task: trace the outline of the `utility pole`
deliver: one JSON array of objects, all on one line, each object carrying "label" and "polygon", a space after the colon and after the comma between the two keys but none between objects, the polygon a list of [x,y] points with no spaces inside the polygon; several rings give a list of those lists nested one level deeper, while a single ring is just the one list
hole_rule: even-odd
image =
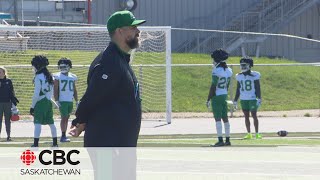
[{"label": "utility pole", "polygon": [[18,24],[18,15],[17,4],[17,0],[15,0],[13,1],[14,5],[14,16],[15,24]]},{"label": "utility pole", "polygon": [[64,16],[64,9],[65,11],[64,6],[64,0],[62,0],[62,19],[66,18]]},{"label": "utility pole", "polygon": [[87,0],[87,12],[88,20],[88,24],[91,24],[92,23],[91,14],[91,0]]}]

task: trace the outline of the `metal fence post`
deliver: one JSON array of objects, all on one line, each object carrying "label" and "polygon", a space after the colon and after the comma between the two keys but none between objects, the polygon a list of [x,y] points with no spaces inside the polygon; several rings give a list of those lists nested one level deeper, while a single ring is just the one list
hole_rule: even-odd
[{"label": "metal fence post", "polygon": [[244,19],[245,19],[243,14],[242,16],[242,32],[246,31],[245,30]]},{"label": "metal fence post", "polygon": [[[229,90],[230,92],[230,98],[228,99],[231,99],[233,101],[232,97],[233,99],[233,86],[234,88],[233,81],[233,74],[232,77],[230,79],[230,86]],[[231,118],[233,117],[234,108],[233,105],[231,107],[233,108],[230,108]],[[233,65],[230,65],[230,67],[232,70],[233,73]]]},{"label": "metal fence post", "polygon": [[143,90],[143,68],[141,63],[139,66],[139,87],[140,95],[142,98]]},{"label": "metal fence post", "polygon": [[259,32],[262,32],[262,16],[260,11],[259,16]]},{"label": "metal fence post", "polygon": [[197,53],[200,53],[200,32],[198,32],[197,35]]},{"label": "metal fence post", "polygon": [[283,0],[281,0],[281,21],[283,21],[284,13],[284,5]]}]

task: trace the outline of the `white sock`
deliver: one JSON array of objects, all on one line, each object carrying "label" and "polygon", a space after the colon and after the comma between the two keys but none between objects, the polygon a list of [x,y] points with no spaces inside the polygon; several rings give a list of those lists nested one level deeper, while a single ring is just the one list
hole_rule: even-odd
[{"label": "white sock", "polygon": [[228,137],[230,137],[230,123],[228,122],[226,123],[224,123],[225,132],[225,136]]},{"label": "white sock", "polygon": [[41,124],[34,124],[34,128],[35,126],[34,131],[34,138],[39,138],[41,133]]},{"label": "white sock", "polygon": [[49,124],[51,131],[51,133],[53,138],[57,137],[57,133],[56,128],[54,124]]},{"label": "white sock", "polygon": [[222,137],[222,125],[221,121],[216,121],[216,129],[218,137]]}]

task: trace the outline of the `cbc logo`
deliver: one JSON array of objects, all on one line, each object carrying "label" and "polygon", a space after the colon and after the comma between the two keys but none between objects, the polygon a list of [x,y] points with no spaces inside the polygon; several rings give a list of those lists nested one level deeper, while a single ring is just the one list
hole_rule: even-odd
[{"label": "cbc logo", "polygon": [[20,158],[24,164],[28,165],[28,166],[33,163],[34,163],[34,162],[36,158],[36,157],[32,151],[28,150],[24,151],[20,157]]},{"label": "cbc logo", "polygon": [[[61,150],[44,150],[39,153],[39,157],[38,158],[41,164],[46,165],[52,165],[50,164],[57,165],[63,165],[67,162],[72,165],[77,165],[81,162],[80,161],[76,161],[73,159],[71,159],[71,155],[73,154],[77,154],[81,153],[77,150],[70,150],[70,151],[66,153],[65,151]],[[20,157],[21,161],[28,166],[34,163],[37,158],[34,152],[33,152],[29,150],[25,150]],[[47,156],[49,155],[52,160],[46,161],[44,159],[45,154]]]}]

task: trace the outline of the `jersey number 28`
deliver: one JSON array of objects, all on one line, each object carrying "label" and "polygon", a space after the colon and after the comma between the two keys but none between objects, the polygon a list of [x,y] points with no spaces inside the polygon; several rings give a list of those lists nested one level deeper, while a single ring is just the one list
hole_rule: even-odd
[{"label": "jersey number 28", "polygon": [[226,78],[227,77],[222,77],[219,79],[218,88],[223,89],[227,89],[228,85],[230,81],[230,77]]}]

